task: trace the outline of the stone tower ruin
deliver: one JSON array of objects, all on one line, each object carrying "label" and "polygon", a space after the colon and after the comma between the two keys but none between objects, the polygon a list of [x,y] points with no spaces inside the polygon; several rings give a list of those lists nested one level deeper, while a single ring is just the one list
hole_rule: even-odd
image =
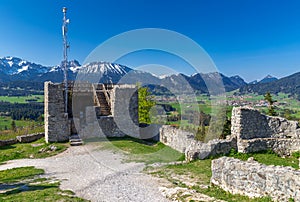
[{"label": "stone tower ruin", "polygon": [[123,85],[79,83],[70,83],[69,87],[68,112],[67,114],[64,109],[65,103],[65,90],[64,85],[50,82],[45,82],[44,90],[45,96],[45,136],[46,142],[64,142],[69,141],[70,136],[73,134],[78,134],[81,138],[100,137],[121,137],[128,135],[139,138],[138,107],[138,89],[136,85]]}]

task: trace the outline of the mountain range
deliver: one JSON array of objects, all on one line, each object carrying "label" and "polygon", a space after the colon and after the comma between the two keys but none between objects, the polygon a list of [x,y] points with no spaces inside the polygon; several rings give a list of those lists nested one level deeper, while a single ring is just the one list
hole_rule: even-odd
[{"label": "mountain range", "polygon": [[[123,65],[105,62],[94,62],[81,66],[78,61],[74,60],[68,63],[69,70],[68,71],[68,79],[73,80],[77,79],[82,80],[88,80],[93,82],[110,83],[135,83],[139,82],[143,84],[153,84],[162,85],[168,88],[181,90],[185,90],[191,86],[193,89],[203,93],[208,93],[206,83],[214,83],[218,80],[222,79],[226,91],[234,90],[247,84],[240,76],[226,77],[225,75],[217,73],[200,74],[195,74],[191,76],[187,76],[183,74],[176,74],[162,77],[156,76],[150,73],[141,71],[134,70]],[[58,82],[63,82],[63,75],[62,64],[50,67],[45,66],[14,57],[6,57],[0,59],[0,82],[4,83],[7,82],[22,81],[43,82],[47,81]]]},{"label": "mountain range", "polygon": [[277,78],[270,75],[267,75],[267,76],[263,78],[263,79],[259,81],[255,80],[247,84],[256,84],[261,83],[259,84],[263,83],[267,83],[278,80]]},{"label": "mountain range", "polygon": [[[81,66],[78,61],[74,60],[68,62],[68,80],[88,80],[92,82],[111,83],[130,83],[134,84],[138,82],[144,85],[148,83],[155,92],[165,91],[164,87],[171,91],[188,91],[192,90],[201,93],[209,93],[218,94],[222,88],[227,92],[239,89],[239,93],[253,93],[264,94],[268,91],[276,93],[277,92],[283,92],[287,93],[300,94],[300,89],[299,85],[300,79],[300,73],[280,79],[278,79],[269,75],[260,81],[252,82],[248,84],[239,75],[228,77],[218,72],[208,73],[199,73],[189,76],[182,74],[176,74],[160,77],[147,72],[134,70],[123,65],[105,62],[94,62]],[[17,82],[23,81],[26,82],[43,82],[47,81],[58,82],[62,82],[63,78],[62,64],[54,66],[45,66],[27,61],[16,57],[5,57],[0,59],[0,83]]]},{"label": "mountain range", "polygon": [[280,79],[265,83],[249,84],[250,85],[241,86],[239,90],[239,93],[243,94],[252,93],[256,93],[262,95],[263,95],[267,92],[269,92],[275,94],[282,92],[280,93],[285,93],[293,95],[296,95],[299,100],[300,100],[300,72],[288,76]]}]

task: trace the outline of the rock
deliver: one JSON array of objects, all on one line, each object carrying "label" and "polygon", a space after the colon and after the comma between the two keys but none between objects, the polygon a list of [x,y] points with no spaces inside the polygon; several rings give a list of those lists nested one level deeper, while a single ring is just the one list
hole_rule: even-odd
[{"label": "rock", "polygon": [[236,159],[227,157],[223,157],[212,161],[212,172],[211,183],[220,187],[226,191],[228,191],[233,194],[237,194],[246,195],[250,197],[259,197],[270,196],[273,200],[277,201],[281,201],[288,202],[291,197],[296,201],[300,201],[300,170],[297,170],[290,167],[276,166],[267,166],[259,163],[255,161],[243,161]]},{"label": "rock", "polygon": [[249,161],[252,162],[250,161],[255,161],[254,158],[255,157],[250,157],[246,160],[249,162]]},{"label": "rock", "polygon": [[49,147],[51,151],[56,151],[57,149],[57,147],[53,145],[52,145]]}]

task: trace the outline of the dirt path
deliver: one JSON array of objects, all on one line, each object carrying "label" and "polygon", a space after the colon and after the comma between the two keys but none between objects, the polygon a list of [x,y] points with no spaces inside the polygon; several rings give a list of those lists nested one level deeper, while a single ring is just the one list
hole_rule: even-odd
[{"label": "dirt path", "polygon": [[153,202],[157,201],[161,202],[168,201],[160,192],[158,179],[142,173],[141,172],[144,167],[144,165],[140,163],[122,163],[122,154],[118,154],[105,150],[94,150],[85,146],[81,146],[79,147],[71,147],[66,151],[56,156],[44,159],[25,159],[10,161],[6,164],[0,166],[0,170],[3,170],[16,167],[31,166],[44,169],[46,177],[49,177],[61,180],[61,188],[71,190],[78,196],[93,201],[103,201],[141,202],[141,201],[145,202],[149,201]]}]

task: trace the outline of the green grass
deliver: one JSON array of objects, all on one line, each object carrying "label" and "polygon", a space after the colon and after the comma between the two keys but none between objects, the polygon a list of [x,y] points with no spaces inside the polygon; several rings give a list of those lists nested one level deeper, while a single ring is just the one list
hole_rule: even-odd
[{"label": "green grass", "polygon": [[40,175],[44,173],[45,172],[41,169],[34,169],[34,167],[26,167],[22,168],[15,168],[2,171],[0,171],[0,183],[10,183],[17,182],[21,180],[23,180],[27,178],[32,177],[36,175]]},{"label": "green grass", "polygon": [[[43,158],[55,155],[67,149],[67,144],[57,143],[49,144],[45,143],[44,138],[39,140],[32,143],[26,143],[22,144],[20,143],[8,146],[4,146],[0,147],[0,163],[3,162],[10,160],[26,158]],[[51,151],[50,147],[55,145],[56,149],[56,150]]]},{"label": "green grass", "polygon": [[28,96],[0,96],[0,101],[8,102],[13,103],[29,103],[28,100],[32,100],[33,99],[37,100],[37,102],[44,102],[44,96],[42,95],[32,95]]},{"label": "green grass", "polygon": [[[6,126],[8,130],[9,129],[11,128],[11,124],[13,120],[12,121],[11,117],[6,117],[0,116],[0,131],[5,129],[5,125]],[[25,127],[35,124],[34,121],[26,120],[15,120],[16,126],[20,128],[21,127]]]},{"label": "green grass", "polygon": [[250,198],[246,196],[239,195],[235,195],[225,191],[222,189],[218,187],[214,186],[211,186],[206,189],[202,189],[198,187],[194,187],[196,190],[202,193],[218,199],[227,201],[228,202],[272,202],[273,200],[269,197],[254,198]]},{"label": "green grass", "polygon": [[59,182],[52,182],[47,179],[41,177],[40,175],[45,172],[41,169],[37,169],[33,167],[22,167],[1,171],[0,172],[0,183],[5,183],[6,187],[1,189],[0,197],[0,201],[15,202],[21,202],[44,201],[77,201],[79,202],[88,200],[81,199],[75,196],[73,192],[68,190],[63,190],[59,189]]},{"label": "green grass", "polygon": [[151,164],[157,162],[170,162],[175,161],[184,160],[184,155],[181,153],[159,142],[153,142],[145,141],[129,137],[123,138],[109,138],[108,140],[98,141],[97,142],[101,149],[108,149],[124,153],[127,157],[127,161],[143,162],[146,164]]},{"label": "green grass", "polygon": [[289,166],[296,169],[299,169],[299,162],[297,153],[289,157],[285,158],[283,158],[279,156],[275,153],[271,151],[262,152],[249,154],[240,153],[236,153],[233,149],[229,155],[231,157],[237,158],[244,161],[251,157],[252,157],[257,161],[260,163],[267,165],[284,166]]},{"label": "green grass", "polygon": [[17,129],[17,131],[8,130],[6,131],[0,131],[0,140],[5,140],[14,139],[18,136],[26,135],[31,134],[44,132],[44,126],[36,126],[32,128],[28,126],[21,129]]},{"label": "green grass", "polygon": [[187,175],[191,178],[197,179],[198,180],[200,184],[204,184],[208,185],[210,182],[211,174],[212,176],[211,169],[211,159],[205,159],[207,160],[202,160],[190,162],[190,163],[174,165],[167,165],[157,169],[159,170],[152,172],[151,169],[152,171],[151,165],[147,168],[146,169],[147,173],[149,171],[150,173],[155,174],[161,177],[168,178],[166,179],[172,180],[170,177],[170,173],[173,173],[179,175]]}]

